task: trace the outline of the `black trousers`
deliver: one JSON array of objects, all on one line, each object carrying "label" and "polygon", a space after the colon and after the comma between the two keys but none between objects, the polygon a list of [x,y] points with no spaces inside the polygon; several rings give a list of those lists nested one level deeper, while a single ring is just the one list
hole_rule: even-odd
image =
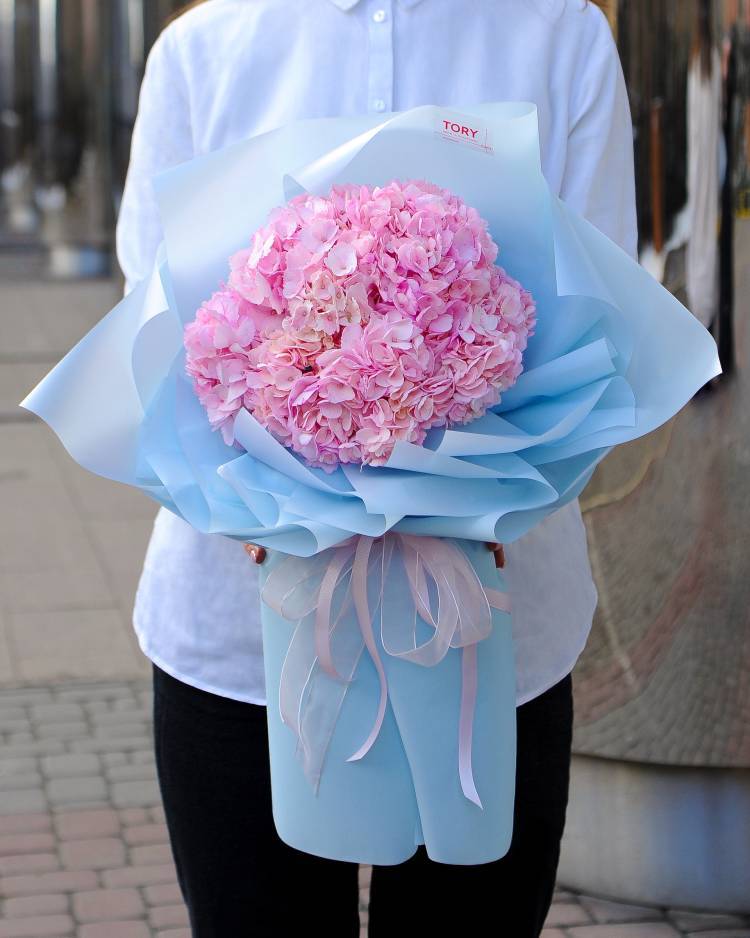
[{"label": "black trousers", "polygon": [[[318,933],[330,938],[356,938],[359,934],[357,864],[314,857],[288,846],[277,836],[272,819],[269,761],[265,707],[210,694],[178,680],[153,665],[155,751],[158,776],[179,883],[189,911],[193,938],[252,938],[272,935],[281,938]],[[573,709],[570,674],[550,690],[517,709],[518,737],[515,825],[510,851],[498,861],[474,866],[453,866],[430,861],[421,845],[414,856],[400,865],[373,867],[371,878],[368,938],[455,934],[454,915],[463,915],[462,935],[538,938],[551,903],[567,806]]]}]

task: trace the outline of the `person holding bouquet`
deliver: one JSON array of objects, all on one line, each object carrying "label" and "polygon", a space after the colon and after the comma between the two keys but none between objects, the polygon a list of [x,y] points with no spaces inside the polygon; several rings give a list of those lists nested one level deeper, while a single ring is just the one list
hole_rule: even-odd
[{"label": "person holding bouquet", "polygon": [[[177,17],[158,37],[147,61],[117,231],[117,253],[129,290],[150,272],[161,236],[152,181],[156,172],[299,118],[387,113],[427,103],[471,110],[472,103],[507,100],[530,101],[538,106],[543,171],[550,188],[635,258],[637,245],[631,121],[624,79],[607,18],[597,4],[579,0],[205,0]],[[155,743],[158,774],[179,881],[196,938],[291,934],[318,929],[335,938],[359,933],[357,864],[325,859],[296,850],[279,840],[272,819],[258,577],[241,543],[224,536],[201,534],[164,508],[157,515],[136,598],[134,624],[142,651],[153,661]],[[580,510],[575,500],[505,548],[489,544],[506,575],[512,604],[517,680],[517,778],[513,841],[509,852],[498,861],[468,867],[432,862],[421,848],[405,863],[372,868],[368,933],[373,938],[410,934],[415,928],[441,935],[458,899],[466,910],[465,931],[484,935],[498,919],[512,938],[539,937],[552,899],[567,805],[573,710],[571,670],[588,636],[596,601]],[[263,563],[265,549],[248,545],[253,561]]]}]

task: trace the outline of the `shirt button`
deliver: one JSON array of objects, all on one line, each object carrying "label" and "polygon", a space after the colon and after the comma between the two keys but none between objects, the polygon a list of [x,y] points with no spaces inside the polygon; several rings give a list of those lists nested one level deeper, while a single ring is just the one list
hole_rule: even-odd
[{"label": "shirt button", "polygon": [[387,18],[387,12],[383,9],[377,9],[373,14],[372,18],[375,23],[384,23]]},{"label": "shirt button", "polygon": [[378,98],[373,101],[373,106],[376,111],[381,112],[385,110],[386,106],[386,102],[382,99]]}]

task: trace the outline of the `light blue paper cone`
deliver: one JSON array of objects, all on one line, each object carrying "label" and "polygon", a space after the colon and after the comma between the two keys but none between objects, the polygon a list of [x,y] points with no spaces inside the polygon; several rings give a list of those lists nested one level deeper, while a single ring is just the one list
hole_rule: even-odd
[{"label": "light blue paper cone", "polygon": [[[361,745],[374,721],[379,697],[378,673],[365,649],[348,690],[326,756],[317,793],[306,776],[296,754],[297,742],[294,732],[282,722],[278,704],[281,669],[295,626],[264,604],[263,632],[274,821],[280,838],[293,847],[319,856],[368,864],[391,865],[406,861],[423,842],[430,858],[438,862],[465,865],[487,863],[503,856],[511,844],[515,782],[516,724],[514,658],[509,614],[494,610],[491,636],[478,643],[478,686],[472,750],[473,773],[482,808],[468,800],[461,789],[458,767],[458,732],[461,691],[461,649],[452,648],[438,665],[427,667],[387,655],[376,629],[376,642],[388,677],[389,699],[384,722],[374,746],[357,762],[346,761]],[[485,586],[500,591],[504,586],[491,553],[482,543],[459,541]],[[274,551],[261,569],[262,582],[284,557]],[[403,602],[404,617],[413,615],[413,604],[407,588],[399,589],[398,599]],[[429,634],[428,626],[420,621],[425,636]]]}]

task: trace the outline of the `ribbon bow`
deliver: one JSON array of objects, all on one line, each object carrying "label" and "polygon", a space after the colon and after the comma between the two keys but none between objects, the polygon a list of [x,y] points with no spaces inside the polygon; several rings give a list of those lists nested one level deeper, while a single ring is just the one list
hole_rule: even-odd
[{"label": "ribbon bow", "polygon": [[[331,549],[310,558],[286,557],[269,573],[261,593],[263,601],[284,618],[297,623],[281,669],[279,704],[282,721],[294,731],[305,774],[317,792],[325,756],[343,701],[364,647],[368,650],[378,674],[381,695],[375,721],[363,744],[346,761],[363,759],[378,737],[385,714],[388,692],[386,676],[373,629],[373,616],[379,611],[381,643],[387,654],[428,667],[439,663],[451,648],[462,648],[462,679],[459,726],[458,768],[463,795],[482,808],[474,782],[471,761],[473,720],[477,691],[477,643],[491,634],[493,609],[509,611],[508,594],[484,587],[465,554],[452,541],[390,532],[381,537],[356,536]],[[433,630],[425,641],[417,641],[418,618]],[[404,578],[411,598],[411,615],[404,615]]]}]

